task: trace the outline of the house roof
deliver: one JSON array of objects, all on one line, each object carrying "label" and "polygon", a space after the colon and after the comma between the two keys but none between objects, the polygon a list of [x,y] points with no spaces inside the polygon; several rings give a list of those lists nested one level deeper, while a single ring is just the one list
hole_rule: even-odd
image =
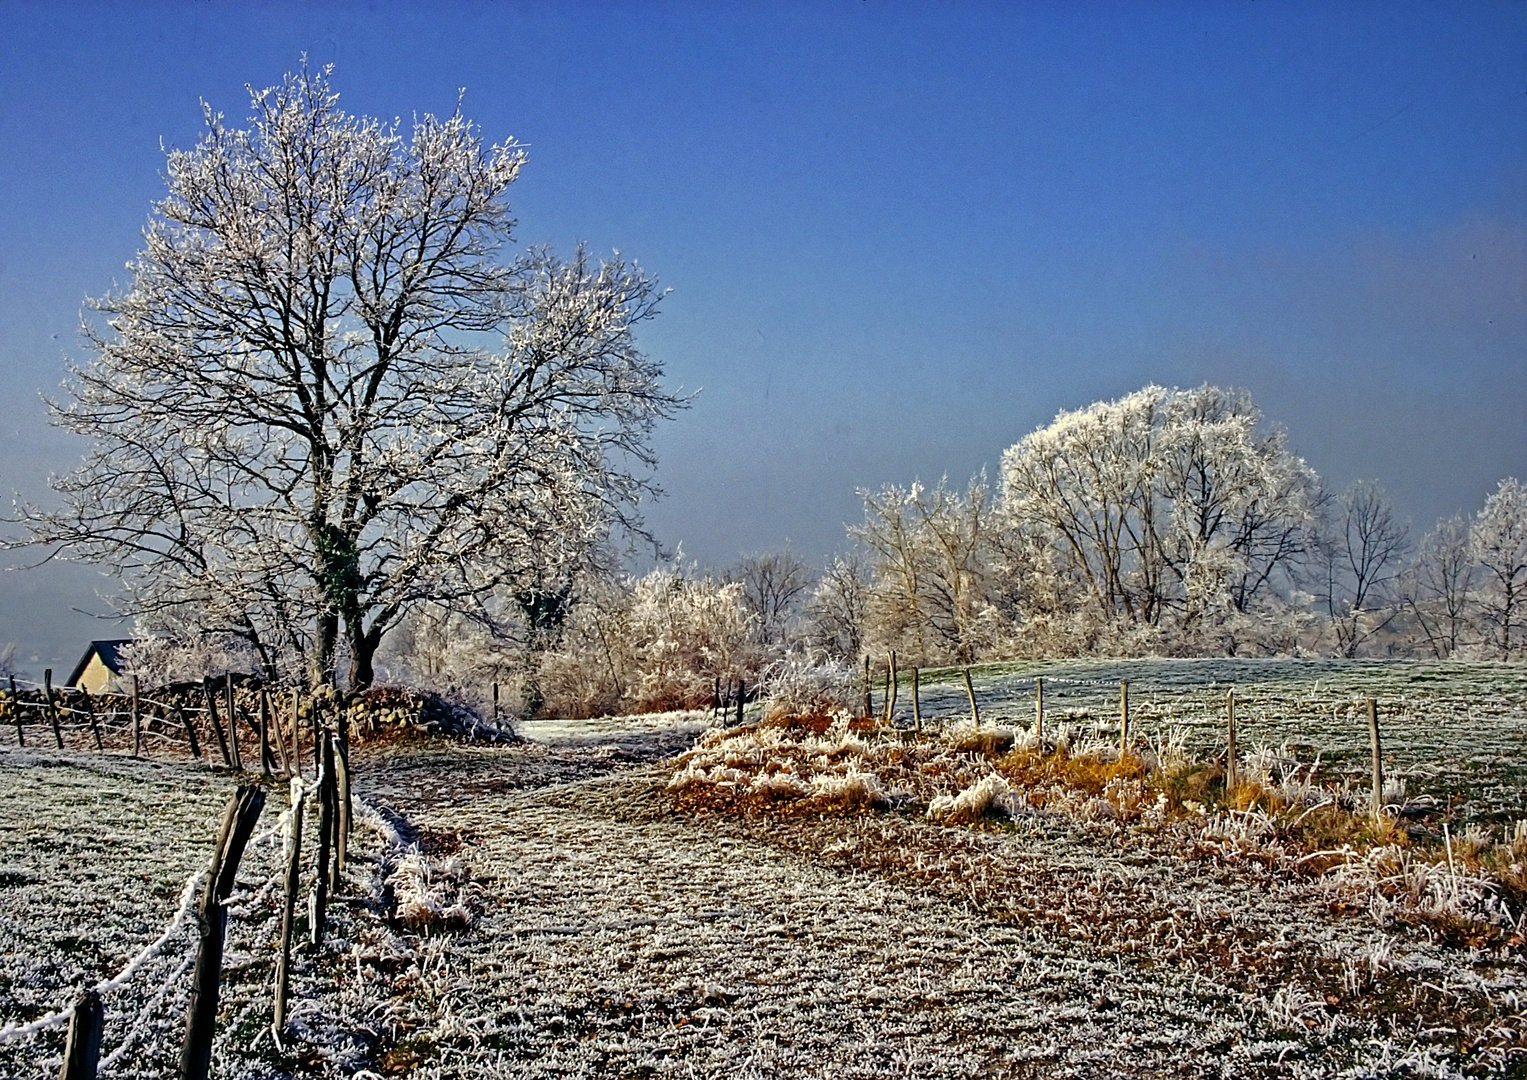
[{"label": "house roof", "polygon": [[119,651],[122,647],[133,643],[133,639],[113,639],[92,641],[64,685],[75,687],[94,656],[99,657],[103,665],[114,674],[121,674],[122,659]]}]

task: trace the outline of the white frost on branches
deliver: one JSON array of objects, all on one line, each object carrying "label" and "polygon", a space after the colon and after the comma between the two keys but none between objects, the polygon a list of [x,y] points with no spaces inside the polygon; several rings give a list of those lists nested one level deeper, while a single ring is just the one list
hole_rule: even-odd
[{"label": "white frost on branches", "polygon": [[580,249],[568,262],[536,248],[509,262],[500,256],[513,227],[507,195],[525,160],[513,140],[490,146],[463,115],[419,117],[410,129],[341,111],[327,71],[304,68],[277,87],[253,93],[250,126],[237,130],[208,108],[202,141],[167,155],[168,195],[154,207],[127,291],[95,302],[106,321],[85,326],[95,359],[74,371],[54,421],[95,442],[82,467],[57,482],[63,508],[22,510],[30,541],[66,557],[123,567],[124,608],[141,616],[190,615],[200,628],[242,636],[269,675],[297,670],[325,682],[345,652],[353,685],[369,684],[381,638],[422,603],[436,603],[496,627],[495,596],[575,571],[616,527],[641,531],[636,505],[654,492],[649,434],[685,402],[658,386],[662,367],[637,351],[633,328],[655,314],[660,294],[652,278],[618,256],[597,265]]}]

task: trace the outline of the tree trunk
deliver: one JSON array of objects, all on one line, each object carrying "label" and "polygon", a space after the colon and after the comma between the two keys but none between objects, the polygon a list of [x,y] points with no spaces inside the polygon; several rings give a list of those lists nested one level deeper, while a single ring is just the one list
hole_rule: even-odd
[{"label": "tree trunk", "polygon": [[374,683],[374,656],[381,639],[377,635],[362,633],[352,633],[350,637],[351,653],[349,671],[349,690],[353,692],[369,688]]},{"label": "tree trunk", "polygon": [[334,681],[339,622],[337,614],[330,612],[323,612],[317,619],[315,648],[313,658],[313,669],[309,676],[313,688],[326,685],[333,685]]}]

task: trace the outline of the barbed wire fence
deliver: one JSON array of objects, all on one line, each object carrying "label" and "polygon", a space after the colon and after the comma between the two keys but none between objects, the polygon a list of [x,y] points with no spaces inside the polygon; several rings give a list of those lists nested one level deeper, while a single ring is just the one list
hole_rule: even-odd
[{"label": "barbed wire fence", "polygon": [[[309,878],[308,945],[315,952],[324,945],[326,904],[341,886],[353,816],[346,715],[341,711],[328,718],[316,702],[309,707],[313,778],[305,780],[301,767],[301,708],[294,697],[290,725],[270,723],[268,707],[261,707],[260,723],[242,717],[260,741],[261,767],[268,780],[241,783],[228,801],[210,866],[191,873],[182,884],[173,913],[157,935],[110,975],[79,991],[75,1000],[29,1020],[0,1025],[0,1044],[36,1042],[48,1034],[67,1028],[61,1080],[89,1080],[124,1065],[150,1029],[163,1027],[165,999],[184,990],[188,971],[191,980],[179,1074],[185,1080],[205,1080],[209,1073],[217,1016],[225,938],[230,914],[247,920],[267,905],[278,887],[283,895],[269,1029],[278,1044],[287,1021],[288,974],[301,880]],[[135,692],[109,707],[105,695],[67,694],[51,686],[51,672],[40,685],[10,678],[3,701],[8,725],[14,724],[18,746],[26,747],[27,710],[56,748],[84,742],[84,748],[141,750],[143,734],[157,734],[184,754],[199,758],[194,715],[215,732],[222,724],[209,687],[200,708],[185,704],[180,694],[152,700]],[[245,849],[266,849],[280,845],[277,867],[251,888],[237,879]],[[291,804],[264,832],[253,834],[269,788],[285,781]],[[308,875],[303,875],[302,822],[309,801],[317,802],[320,822]],[[229,724],[220,741],[226,746],[225,763],[235,763],[238,715],[231,680],[226,686]],[[130,1000],[140,1003],[113,1010],[113,1027],[122,1033],[100,1058],[108,1003]],[[143,721],[151,715],[170,730],[156,733]],[[183,742],[174,738],[175,725],[186,734]]]}]

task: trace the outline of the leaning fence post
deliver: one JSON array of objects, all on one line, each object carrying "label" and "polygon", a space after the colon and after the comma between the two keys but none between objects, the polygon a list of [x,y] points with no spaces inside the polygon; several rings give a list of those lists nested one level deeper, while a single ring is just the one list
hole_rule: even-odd
[{"label": "leaning fence post", "polygon": [[870,718],[873,714],[872,709],[872,702],[870,658],[867,652],[863,659],[864,672],[863,687],[863,713],[866,718]]},{"label": "leaning fence post", "polygon": [[744,722],[745,695],[746,687],[745,681],[739,678],[737,688],[736,715],[736,721],[739,726]]},{"label": "leaning fence post", "polygon": [[1043,692],[1043,676],[1036,676],[1035,721],[1036,746],[1039,754],[1042,756],[1044,752],[1043,729],[1044,717]]},{"label": "leaning fence post", "polygon": [[133,745],[133,756],[139,756],[141,752],[142,742],[140,692],[140,680],[138,675],[134,674],[132,678],[130,703]]},{"label": "leaning fence post", "polygon": [[288,977],[293,929],[295,918],[295,899],[300,887],[300,866],[303,814],[305,795],[300,775],[290,780],[291,812],[280,941],[275,982],[273,1013],[273,1030],[278,1033],[284,1028],[288,995]]},{"label": "leaning fence post", "polygon": [[273,758],[282,776],[289,777],[292,773],[288,756],[288,752],[281,722],[279,717],[272,708],[267,688],[262,684],[259,691],[262,729],[266,732],[265,741],[273,744]]},{"label": "leaning fence post", "polygon": [[974,726],[978,730],[981,722],[970,673],[970,669],[967,665],[963,670],[964,680],[971,711]]},{"label": "leaning fence post", "polygon": [[19,748],[25,746],[24,739],[21,701],[18,694],[14,675],[9,675],[10,695],[10,704],[14,714]]},{"label": "leaning fence post", "polygon": [[59,1075],[60,1080],[95,1080],[97,1070],[104,1017],[104,1010],[98,992],[87,988],[76,1002],[70,1020],[64,1054],[64,1063]]},{"label": "leaning fence post", "polygon": [[1120,685],[1120,757],[1121,761],[1128,751],[1129,741],[1129,700],[1128,691],[1129,685],[1128,680],[1121,680]]},{"label": "leaning fence post", "polygon": [[1383,772],[1380,729],[1375,699],[1370,697],[1366,702],[1370,738],[1372,762],[1372,812],[1376,817],[1381,814],[1383,803]]},{"label": "leaning fence post", "polygon": [[181,1080],[207,1080],[217,1017],[222,960],[227,919],[226,901],[232,892],[238,867],[265,800],[265,790],[255,785],[240,785],[227,807],[198,913],[199,940],[187,1014],[187,1024],[180,1069]]},{"label": "leaning fence post", "polygon": [[229,751],[229,747],[217,711],[215,696],[212,691],[210,681],[204,680],[203,685],[205,702],[210,724],[216,737],[226,767],[233,768],[233,759]]},{"label": "leaning fence post", "polygon": [[1227,694],[1227,722],[1228,744],[1226,775],[1226,792],[1227,796],[1232,792],[1237,783],[1237,770],[1238,760],[1237,739],[1235,715],[1235,698],[1234,689],[1230,688]]},{"label": "leaning fence post", "polygon": [[267,778],[271,775],[271,761],[273,756],[270,743],[269,732],[269,712],[268,701],[263,684],[259,690],[259,731],[260,753],[262,774]]},{"label": "leaning fence post", "polygon": [[188,738],[191,751],[194,757],[199,761],[202,756],[192,719],[189,712],[179,704],[173,706],[181,719]]},{"label": "leaning fence post", "polygon": [[57,706],[54,698],[52,686],[52,668],[47,668],[44,673],[44,683],[46,702],[56,742],[57,748],[61,750],[64,749]]},{"label": "leaning fence post", "polygon": [[885,704],[885,724],[889,727],[893,720],[898,688],[898,679],[896,655],[893,649],[888,656],[886,697]]},{"label": "leaning fence post", "polygon": [[919,734],[921,733],[920,691],[919,668],[915,665],[912,669],[912,684],[914,731]]},{"label": "leaning fence post", "polygon": [[335,876],[332,887],[337,891],[338,883],[338,873],[346,866],[348,841],[351,830],[352,811],[350,781],[348,769],[348,746],[343,738],[336,740],[334,760],[335,768],[336,831],[335,854]]}]

